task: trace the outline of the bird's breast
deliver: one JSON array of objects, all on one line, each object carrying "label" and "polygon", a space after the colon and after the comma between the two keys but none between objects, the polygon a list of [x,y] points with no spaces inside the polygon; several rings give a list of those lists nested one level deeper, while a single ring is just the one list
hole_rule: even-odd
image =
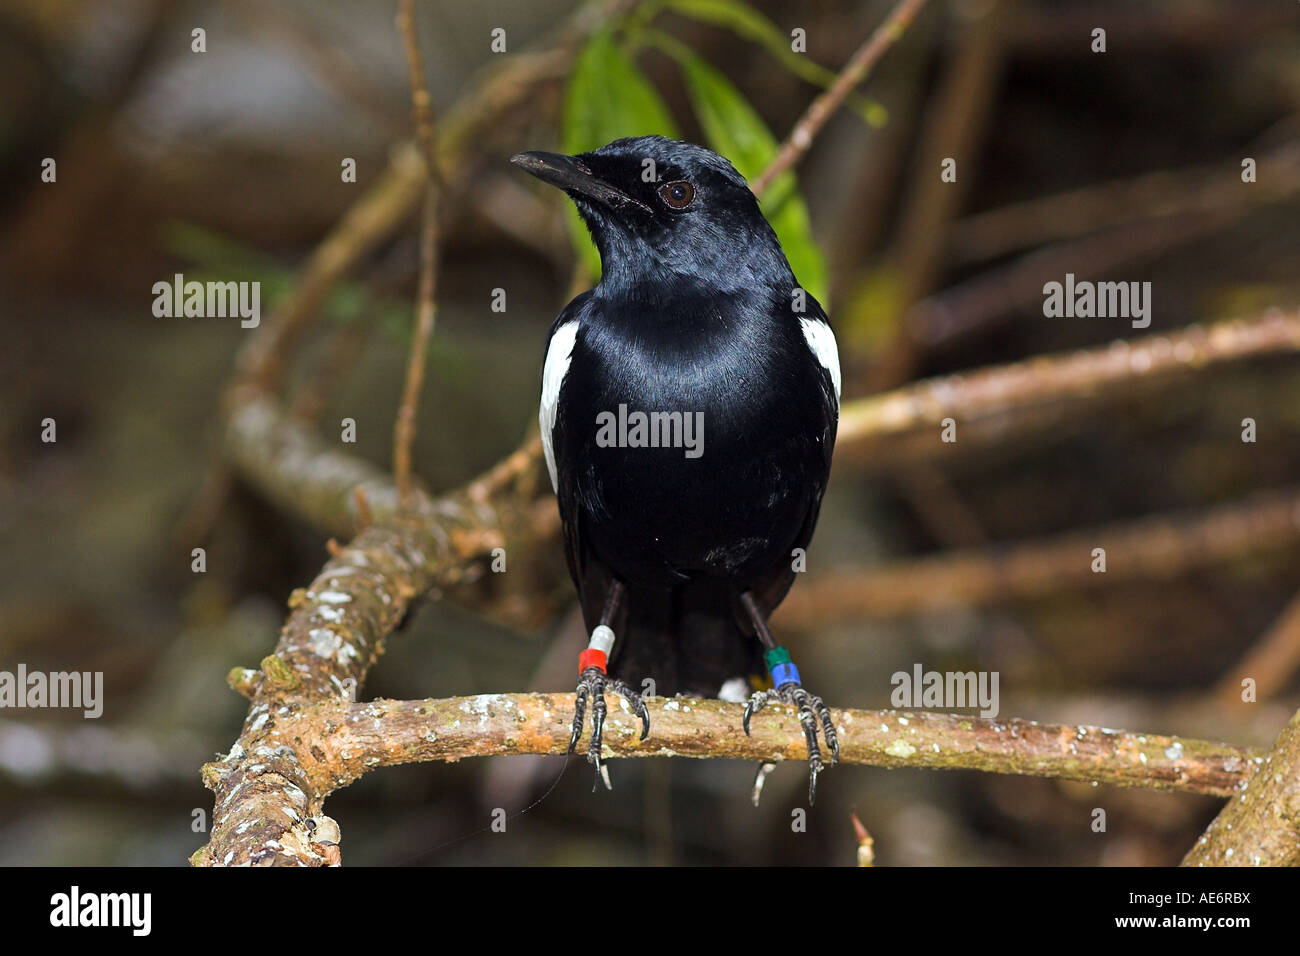
[{"label": "bird's breast", "polygon": [[782,558],[807,515],[812,490],[824,485],[826,416],[823,392],[799,331],[784,335],[780,329],[678,321],[650,327],[584,329],[577,341],[559,400],[557,456],[591,539],[626,576],[648,578],[656,569],[729,575]]}]

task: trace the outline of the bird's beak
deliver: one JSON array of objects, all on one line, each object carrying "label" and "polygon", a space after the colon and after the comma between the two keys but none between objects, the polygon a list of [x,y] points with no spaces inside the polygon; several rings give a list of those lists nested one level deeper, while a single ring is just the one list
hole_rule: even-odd
[{"label": "bird's beak", "polygon": [[580,159],[565,155],[539,151],[525,151],[517,154],[511,158],[511,162],[543,181],[569,192],[579,194],[616,209],[626,206],[632,206],[647,212],[652,211],[645,204],[595,176]]}]

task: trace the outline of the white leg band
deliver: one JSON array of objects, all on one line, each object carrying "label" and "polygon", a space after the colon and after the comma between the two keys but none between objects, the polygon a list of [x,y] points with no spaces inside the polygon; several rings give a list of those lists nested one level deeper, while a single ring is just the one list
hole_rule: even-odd
[{"label": "white leg band", "polygon": [[611,628],[602,624],[593,629],[589,643],[588,648],[601,651],[607,655],[610,653],[615,642],[615,635]]}]

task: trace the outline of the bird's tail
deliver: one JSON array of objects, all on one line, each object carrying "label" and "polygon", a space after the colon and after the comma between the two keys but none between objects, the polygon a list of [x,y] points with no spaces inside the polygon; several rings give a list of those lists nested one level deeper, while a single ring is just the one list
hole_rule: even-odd
[{"label": "bird's tail", "polygon": [[[726,581],[699,578],[667,589],[629,588],[616,631],[617,641],[609,672],[639,690],[648,688],[644,681],[653,681],[653,693],[661,697],[679,694],[713,698],[726,683],[741,679],[747,681],[763,672],[760,645],[739,614],[735,597]],[[599,621],[588,621],[589,628]]]}]

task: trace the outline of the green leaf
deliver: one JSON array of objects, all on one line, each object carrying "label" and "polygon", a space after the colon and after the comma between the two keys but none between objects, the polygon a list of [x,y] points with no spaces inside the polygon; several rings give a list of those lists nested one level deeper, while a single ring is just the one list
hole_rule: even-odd
[{"label": "green leaf", "polygon": [[[778,143],[751,105],[727,78],[684,46],[673,44],[665,49],[681,63],[689,95],[710,147],[729,159],[741,174],[751,181],[763,171],[778,151]],[[786,171],[774,181],[765,195],[763,209],[782,244],[788,260],[800,284],[822,303],[827,304],[827,278],[824,260],[812,237],[810,219],[793,172]]]},{"label": "green leaf", "polygon": [[[561,130],[562,149],[570,154],[589,151],[618,138],[656,134],[678,139],[677,128],[665,103],[625,50],[616,43],[611,32],[602,30],[591,37],[577,56],[566,91]],[[576,252],[594,278],[600,275],[599,256],[580,217],[570,204],[565,206]]]},{"label": "green leaf", "polygon": [[[771,20],[743,0],[666,0],[667,7],[691,19],[726,29],[764,48],[788,71],[809,83],[824,89],[833,84],[838,77],[835,72],[822,66],[805,53],[798,53],[792,49],[790,37]],[[846,99],[846,105],[873,127],[881,127],[888,121],[887,109],[877,102],[853,93]]]}]

